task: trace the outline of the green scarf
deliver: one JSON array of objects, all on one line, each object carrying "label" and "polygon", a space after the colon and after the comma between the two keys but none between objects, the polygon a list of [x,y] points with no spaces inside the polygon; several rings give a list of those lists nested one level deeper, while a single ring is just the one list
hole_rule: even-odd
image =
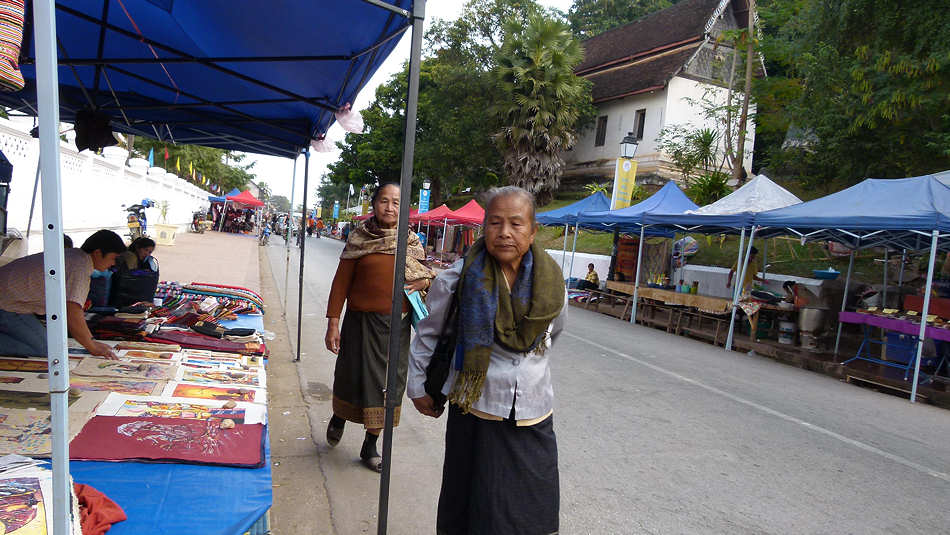
[{"label": "green scarf", "polygon": [[543,336],[548,327],[564,306],[564,283],[561,270],[551,257],[538,244],[533,244],[523,258],[517,279],[509,291],[499,264],[486,250],[483,238],[473,245],[464,262],[458,288],[459,310],[459,336],[455,366],[459,373],[448,399],[466,412],[480,398],[490,361],[492,345],[496,342],[514,352],[544,351],[545,343]]}]

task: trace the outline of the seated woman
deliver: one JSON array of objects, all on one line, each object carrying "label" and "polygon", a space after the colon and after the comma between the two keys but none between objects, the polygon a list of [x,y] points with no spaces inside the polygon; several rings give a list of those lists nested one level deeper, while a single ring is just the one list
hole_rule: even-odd
[{"label": "seated woman", "polygon": [[151,256],[155,249],[156,244],[152,239],[145,237],[141,237],[132,241],[127,251],[118,258],[117,263],[120,269],[136,270],[158,271],[158,264],[155,258]]},{"label": "seated woman", "polygon": [[577,289],[582,290],[597,290],[599,287],[599,278],[598,274],[595,270],[595,267],[593,263],[588,263],[588,272],[584,280],[579,281],[577,285]]}]

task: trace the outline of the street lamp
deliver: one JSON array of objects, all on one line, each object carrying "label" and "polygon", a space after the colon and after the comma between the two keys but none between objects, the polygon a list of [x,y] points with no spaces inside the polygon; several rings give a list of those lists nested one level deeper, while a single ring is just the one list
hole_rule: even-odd
[{"label": "street lamp", "polygon": [[427,190],[429,190],[431,185],[430,181],[426,180],[425,180],[422,185],[422,189]]},{"label": "street lamp", "polygon": [[638,139],[633,136],[633,132],[628,132],[627,136],[623,138],[620,144],[620,154],[621,158],[631,159],[635,157],[635,154],[638,147]]}]

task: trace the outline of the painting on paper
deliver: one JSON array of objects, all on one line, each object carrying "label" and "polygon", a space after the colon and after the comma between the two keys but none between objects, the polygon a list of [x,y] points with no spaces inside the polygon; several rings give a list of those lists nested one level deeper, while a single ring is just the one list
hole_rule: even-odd
[{"label": "painting on paper", "polygon": [[164,381],[137,380],[125,379],[82,377],[74,375],[70,377],[70,386],[78,389],[82,391],[111,391],[125,394],[136,395],[153,395],[159,393],[164,385]]},{"label": "painting on paper", "polygon": [[206,385],[183,383],[170,383],[166,386],[164,396],[178,397],[227,401],[231,400],[238,402],[253,402],[264,403],[264,391],[251,388],[245,388],[224,386]]},{"label": "painting on paper", "polygon": [[0,528],[4,534],[19,535],[47,535],[47,518],[40,481],[34,477],[17,477],[0,480]]},{"label": "painting on paper", "polygon": [[263,375],[256,372],[241,371],[235,370],[208,370],[181,368],[178,373],[176,380],[185,382],[203,384],[230,385],[248,386],[258,388],[264,387]]},{"label": "painting on paper", "polygon": [[132,350],[119,351],[119,357],[126,359],[145,359],[170,361],[175,359],[179,355],[173,352],[167,351]]},{"label": "painting on paper", "polygon": [[113,360],[94,358],[84,358],[73,371],[77,375],[100,377],[113,377],[127,379],[150,379],[165,380],[173,378],[174,368],[170,365],[159,363],[133,363]]},{"label": "painting on paper", "polygon": [[0,413],[0,455],[15,453],[26,455],[49,455],[51,446],[51,428],[49,411],[33,410],[2,409]]},{"label": "painting on paper", "polygon": [[263,459],[262,445],[263,425],[236,424],[233,428],[223,429],[217,420],[195,420],[172,418],[144,418],[113,416],[96,416],[86,425],[81,433],[71,442],[70,449],[71,458],[89,460],[111,460],[144,459],[162,461],[181,461],[234,466],[253,467],[259,466]]},{"label": "painting on paper", "polygon": [[111,393],[97,408],[96,415],[114,416],[193,419],[206,420],[213,419],[217,420],[230,419],[237,423],[253,424],[262,423],[266,420],[266,408],[259,404],[235,401],[233,409],[221,407],[228,402],[183,398],[144,396],[133,396]]},{"label": "painting on paper", "polygon": [[[37,392],[4,390],[0,390],[0,407],[11,409],[19,409],[23,410],[28,409],[49,410],[50,406],[50,398],[48,392]],[[71,394],[68,399],[70,405],[74,403],[80,397]]]}]

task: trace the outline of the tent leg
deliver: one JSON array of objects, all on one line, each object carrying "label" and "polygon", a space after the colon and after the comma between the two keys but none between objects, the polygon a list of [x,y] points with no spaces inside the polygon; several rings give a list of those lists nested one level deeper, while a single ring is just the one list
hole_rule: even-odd
[{"label": "tent leg", "polygon": [[[743,251],[745,244],[745,228],[742,228],[740,234],[740,240],[738,250],[736,265],[736,269],[733,277],[738,277]],[[736,279],[733,279],[733,299],[735,299],[735,295],[738,287]]]},{"label": "tent leg", "polygon": [[885,246],[884,255],[883,277],[882,298],[882,308],[888,308],[887,304],[888,282],[887,284],[888,263],[889,257],[887,248]]},{"label": "tent leg", "polygon": [[285,247],[286,251],[285,258],[285,275],[284,298],[284,316],[286,316],[289,299],[288,291],[289,277],[290,247],[290,239],[292,234],[292,230],[293,200],[295,193],[296,169],[298,157],[296,155],[293,162],[292,186],[290,202],[290,209],[288,223],[286,226],[285,239]]},{"label": "tent leg", "polygon": [[[387,374],[384,401],[385,409],[383,443],[383,460],[380,480],[377,534],[383,535],[387,534],[394,417],[395,408],[401,401],[401,392],[399,397],[393,395],[398,379],[398,365],[401,342],[402,305],[404,297],[405,269],[408,236],[408,225],[410,202],[400,203],[391,310]],[[425,0],[413,0],[412,29],[407,96],[404,147],[400,176],[401,198],[410,200],[411,194],[420,69]]]},{"label": "tent leg", "polygon": [[642,256],[644,245],[645,227],[641,224],[640,239],[638,249],[637,264],[634,281],[634,287],[633,300],[631,312],[630,323],[635,324],[638,304],[638,293],[641,271]]},{"label": "tent leg", "polygon": [[573,240],[572,253],[569,270],[568,271],[568,279],[572,278],[573,272],[573,268],[576,250],[576,246],[578,234],[578,228],[575,224],[574,231],[574,236]]},{"label": "tent leg", "polygon": [[924,340],[926,335],[927,317],[931,298],[933,277],[939,236],[939,232],[935,229],[932,233],[932,241],[931,245],[927,279],[925,289],[923,306],[921,315],[921,319],[915,358],[913,381],[911,388],[910,402],[914,403],[916,399],[917,390],[920,372],[920,365]]},{"label": "tent leg", "polygon": [[53,0],[33,0],[33,29],[35,33],[37,92],[40,139],[39,167],[42,179],[43,255],[44,270],[45,307],[52,437],[51,444],[53,480],[53,517],[52,534],[65,535],[71,533],[71,494],[69,471],[69,452],[67,438],[69,433],[67,400],[69,387],[69,374],[67,350],[65,275],[62,220],[62,196],[59,151],[59,91],[56,40],[56,20]]},{"label": "tent leg", "polygon": [[226,214],[227,204],[228,202],[226,198],[225,201],[222,207],[221,215],[219,221],[219,226],[218,230],[219,232],[223,231],[223,225],[225,220]]},{"label": "tent leg", "polygon": [[[855,252],[853,249],[849,256],[849,265],[846,277],[841,307],[841,312],[845,311],[846,307],[848,294],[853,267]],[[841,334],[842,330],[842,324],[839,320],[838,324],[835,344],[834,355],[837,356],[839,352]]]},{"label": "tent leg", "polygon": [[898,277],[898,300],[900,306],[903,306],[902,301],[903,296],[902,289],[904,270],[904,266],[906,259],[906,249],[903,249],[902,251],[899,270]]},{"label": "tent leg", "polygon": [[768,264],[767,257],[768,259],[768,240],[763,238],[763,248],[762,263],[763,269],[762,271],[763,279],[765,279],[767,274]]},{"label": "tent leg", "polygon": [[745,256],[740,270],[737,270],[738,280],[735,281],[736,289],[733,295],[733,299],[730,323],[725,348],[727,351],[732,350],[734,335],[736,310],[738,305],[738,302],[742,292],[742,286],[748,266],[751,254],[751,250],[753,246],[756,228],[752,227],[750,234]]},{"label": "tent leg", "polygon": [[568,233],[569,225],[565,225],[564,238],[562,250],[561,268],[562,274],[563,278],[566,256],[566,248],[568,237]]},{"label": "tent leg", "polygon": [[304,277],[305,257],[305,252],[306,244],[305,237],[307,221],[307,196],[309,172],[309,165],[310,153],[309,148],[304,151],[305,160],[303,193],[301,226],[299,232],[300,244],[298,282],[298,303],[297,326],[297,341],[294,362],[299,362],[301,357],[302,314],[302,310],[304,287],[303,281]]},{"label": "tent leg", "polygon": [[442,240],[440,250],[440,262],[442,262],[443,261],[445,241],[446,240],[447,228],[447,217],[444,221],[444,224]]},{"label": "tent leg", "polygon": [[29,243],[33,219],[36,197],[40,179],[40,163],[38,160],[34,184],[33,192],[32,196],[27,229],[26,235],[27,245],[27,253],[29,253]]}]

